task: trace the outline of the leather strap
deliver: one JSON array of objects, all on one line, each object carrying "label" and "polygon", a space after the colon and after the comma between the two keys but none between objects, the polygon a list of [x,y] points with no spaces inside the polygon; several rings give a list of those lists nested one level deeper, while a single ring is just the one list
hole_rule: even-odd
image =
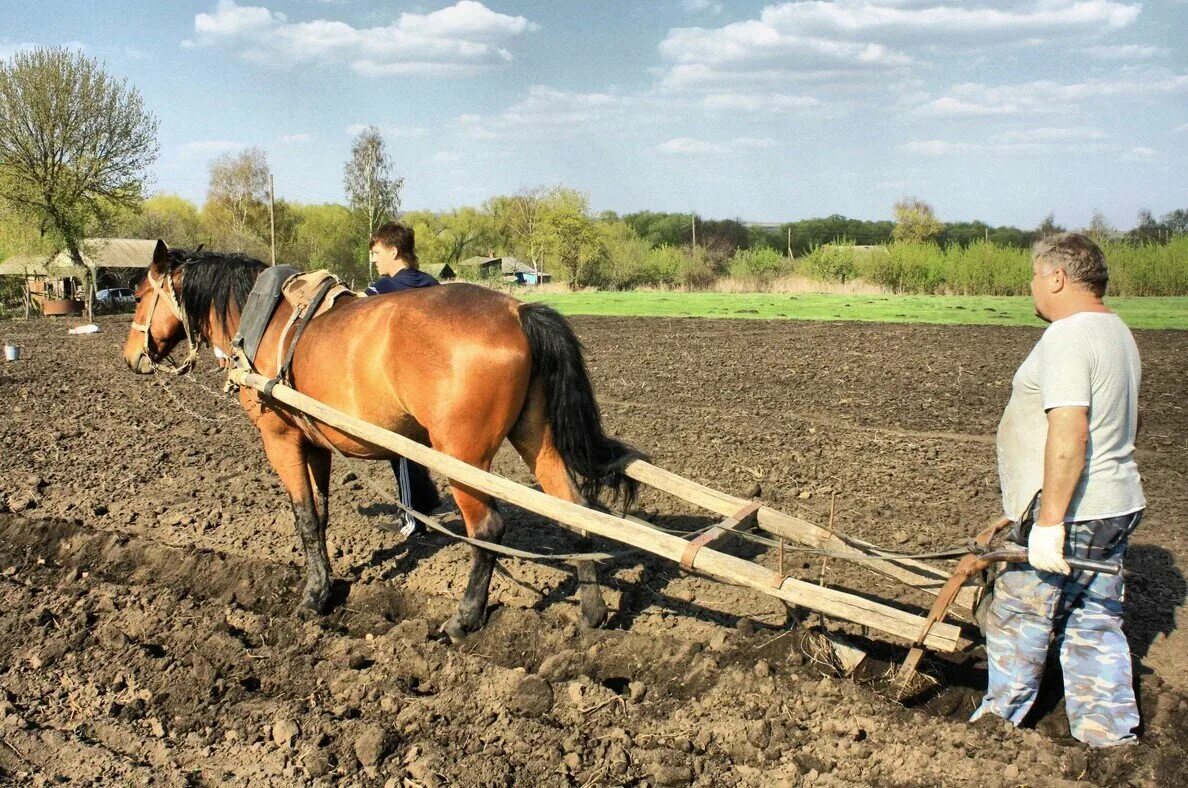
[{"label": "leather strap", "polygon": [[689,542],[684,551],[680,560],[681,567],[686,571],[693,571],[695,558],[701,548],[729,532],[740,530],[745,530],[752,526],[762,504],[756,501],[748,504],[731,516],[724,519],[716,525]]}]

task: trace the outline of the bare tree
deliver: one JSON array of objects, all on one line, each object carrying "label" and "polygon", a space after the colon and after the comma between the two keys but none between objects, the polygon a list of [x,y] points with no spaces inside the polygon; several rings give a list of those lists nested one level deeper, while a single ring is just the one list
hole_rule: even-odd
[{"label": "bare tree", "polygon": [[227,153],[211,161],[209,165],[209,180],[206,203],[203,208],[203,217],[217,246],[261,255],[265,250],[270,236],[268,209],[270,178],[271,173],[265,152],[256,146],[235,154]]},{"label": "bare tree", "polygon": [[396,215],[400,206],[400,193],[404,179],[393,175],[393,164],[387,153],[386,146],[378,128],[370,126],[359,133],[352,145],[352,154],[344,169],[344,188],[351,208],[364,216],[369,236],[381,225]]},{"label": "bare tree", "polygon": [[50,47],[21,52],[0,63],[0,197],[66,248],[76,265],[83,265],[81,246],[89,227],[115,207],[134,208],[141,202],[148,169],[156,160],[158,120],[146,110],[139,90],[105,72],[99,62],[71,49]]},{"label": "bare tree", "polygon": [[488,202],[488,208],[494,217],[497,225],[502,234],[513,241],[517,249],[527,256],[536,270],[540,268],[544,242],[543,221],[547,202],[553,190],[547,187],[541,186],[522,190],[514,195],[494,198]]}]

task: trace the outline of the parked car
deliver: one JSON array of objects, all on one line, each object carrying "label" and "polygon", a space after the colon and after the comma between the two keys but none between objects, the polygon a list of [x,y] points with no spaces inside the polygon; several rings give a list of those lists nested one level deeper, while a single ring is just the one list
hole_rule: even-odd
[{"label": "parked car", "polygon": [[96,301],[102,304],[113,306],[129,306],[135,304],[135,297],[132,290],[125,288],[109,288],[97,290],[95,297]]}]

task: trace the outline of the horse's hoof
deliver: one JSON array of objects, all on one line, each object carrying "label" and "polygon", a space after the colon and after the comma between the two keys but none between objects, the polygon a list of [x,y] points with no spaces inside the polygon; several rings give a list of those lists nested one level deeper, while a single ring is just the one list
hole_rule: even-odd
[{"label": "horse's hoof", "polygon": [[605,624],[609,617],[609,610],[603,600],[599,597],[594,601],[587,600],[582,602],[581,607],[582,616],[586,624],[592,628],[598,628]]},{"label": "horse's hoof", "polygon": [[453,616],[441,625],[439,632],[446,636],[452,644],[458,644],[465,638],[467,631],[460,621],[457,616]]},{"label": "horse's hoof", "polygon": [[326,605],[328,598],[328,594],[323,595],[308,595],[304,596],[301,602],[294,611],[296,616],[304,620],[311,620],[321,616],[325,613]]}]

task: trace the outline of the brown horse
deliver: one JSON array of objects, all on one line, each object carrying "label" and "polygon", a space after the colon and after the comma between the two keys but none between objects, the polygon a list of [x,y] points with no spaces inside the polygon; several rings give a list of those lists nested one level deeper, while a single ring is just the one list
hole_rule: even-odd
[{"label": "brown horse", "polygon": [[[635,486],[620,470],[633,453],[627,445],[605,434],[579,343],[571,328],[556,311],[473,285],[460,283],[351,300],[310,321],[292,359],[291,376],[294,388],[341,411],[403,435],[487,471],[502,441],[509,440],[531,469],[545,492],[571,502],[593,500],[604,486],[630,499]],[[244,256],[171,250],[158,241],[151,268],[136,293],[139,301],[123,359],[136,373],[152,372],[184,337],[194,346],[204,340],[229,355],[244,303],[264,264]],[[249,388],[239,391],[240,403],[260,432],[268,458],[288,492],[307,563],[307,584],[298,610],[324,611],[330,593],[329,563],[325,544],[332,446],[349,457],[390,460],[396,455],[320,424],[314,426]],[[495,556],[473,547],[471,574],[457,611],[441,630],[454,640],[482,625]],[[462,484],[451,487],[471,538],[500,543],[505,527],[489,496]],[[595,627],[607,616],[592,563],[578,564],[583,617]],[[275,375],[279,337],[291,310],[282,300],[255,357],[260,374]]]}]

